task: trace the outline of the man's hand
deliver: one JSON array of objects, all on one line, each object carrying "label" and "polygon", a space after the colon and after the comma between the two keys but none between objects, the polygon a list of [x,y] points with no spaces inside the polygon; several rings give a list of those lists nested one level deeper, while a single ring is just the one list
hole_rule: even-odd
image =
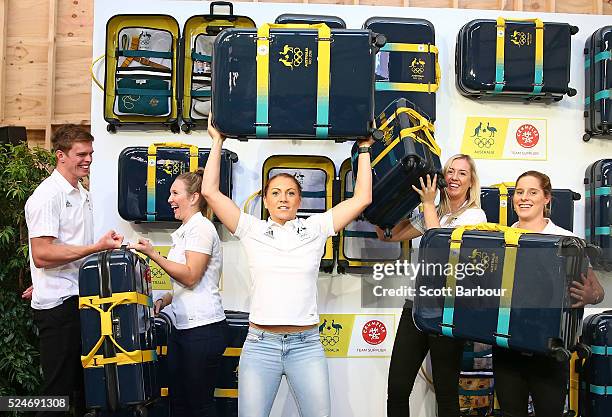
[{"label": "man's hand", "polygon": [[96,244],[100,252],[101,251],[120,248],[124,239],[123,235],[118,233],[113,230],[110,230],[100,238]]},{"label": "man's hand", "polygon": [[33,290],[33,285],[30,285],[27,289],[23,291],[22,296],[21,294],[22,299],[29,300],[33,299],[32,298]]},{"label": "man's hand", "polygon": [[604,296],[603,289],[597,280],[595,275],[591,270],[586,276],[582,273],[581,278],[581,282],[574,281],[570,290],[571,296],[577,301],[571,307],[583,307],[588,304],[596,304],[602,301]]}]

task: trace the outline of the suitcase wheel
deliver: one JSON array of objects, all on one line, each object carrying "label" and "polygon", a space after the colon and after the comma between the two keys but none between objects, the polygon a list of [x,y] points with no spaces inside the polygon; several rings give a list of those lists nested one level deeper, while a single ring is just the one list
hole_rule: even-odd
[{"label": "suitcase wheel", "polygon": [[191,131],[191,127],[186,123],[185,123],[181,125],[181,130],[185,133],[189,133]]},{"label": "suitcase wheel", "polygon": [[577,90],[572,88],[569,88],[567,94],[570,97],[572,97],[576,95],[577,94]]},{"label": "suitcase wheel", "polygon": [[573,35],[577,34],[579,32],[579,28],[576,26],[570,26],[570,34]]},{"label": "suitcase wheel", "polygon": [[107,131],[110,133],[116,133],[116,126],[112,124],[107,124]]},{"label": "suitcase wheel", "polygon": [[170,125],[170,129],[172,133],[178,133],[180,132],[180,128],[178,122],[175,122]]},{"label": "suitcase wheel", "polygon": [[340,274],[345,274],[346,272],[344,267],[338,266],[337,267],[337,273]]},{"label": "suitcase wheel", "polygon": [[584,142],[588,142],[591,138],[591,135],[589,133],[585,133],[582,138],[582,139]]},{"label": "suitcase wheel", "polygon": [[136,406],[133,411],[133,416],[136,417],[147,417],[148,413],[148,409],[147,411],[146,407],[142,406],[138,405],[140,406]]},{"label": "suitcase wheel", "polygon": [[553,358],[560,362],[564,362],[569,361],[571,357],[571,353],[566,349],[562,347],[553,347],[551,353]]},{"label": "suitcase wheel", "polygon": [[93,411],[90,411],[84,414],[84,417],[97,417],[98,414],[96,410],[91,410]]},{"label": "suitcase wheel", "polygon": [[384,237],[388,239],[392,237],[392,235],[391,228],[385,227],[384,232]]},{"label": "suitcase wheel", "polygon": [[582,343],[578,343],[575,348],[575,350],[577,354],[579,359],[586,359],[590,357],[592,352],[591,353],[591,349],[589,346]]},{"label": "suitcase wheel", "polygon": [[382,34],[372,33],[372,42],[374,46],[378,48],[382,48],[387,42],[386,36]]},{"label": "suitcase wheel", "polygon": [[371,128],[370,131],[371,136],[373,140],[378,141],[379,141],[383,140],[384,136],[384,134],[381,130],[373,128]]}]

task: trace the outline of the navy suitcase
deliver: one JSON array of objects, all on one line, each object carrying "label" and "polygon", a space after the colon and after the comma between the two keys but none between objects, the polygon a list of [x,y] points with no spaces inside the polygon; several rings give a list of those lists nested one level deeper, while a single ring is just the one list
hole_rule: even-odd
[{"label": "navy suitcase", "polygon": [[[440,187],[446,186],[441,171],[440,150],[433,136],[433,125],[415,109],[415,105],[405,99],[398,99],[387,107],[376,120],[378,128],[383,132],[384,140],[375,142],[371,148],[371,163],[373,179],[372,202],[364,212],[364,217],[371,223],[385,229],[388,234],[391,228],[413,211],[420,203],[420,196],[412,189],[412,185],[419,185],[419,178],[427,174],[438,174],[438,183]],[[358,146],[356,142],[351,151],[354,178],[357,177]]]},{"label": "navy suitcase", "polygon": [[592,137],[611,136],[612,118],[612,26],[607,26],[599,29],[587,39],[584,50],[585,56],[585,133],[583,138],[586,142]]},{"label": "navy suitcase", "polygon": [[608,417],[612,408],[612,311],[606,311],[599,314],[590,315],[585,319],[582,336],[582,342],[590,347],[591,353],[582,366],[580,372],[580,383],[579,408],[581,417]]},{"label": "navy suitcase", "polygon": [[[485,211],[488,221],[492,223],[497,223],[506,226],[511,226],[519,220],[514,209],[512,200],[514,192],[514,183],[502,183],[487,187],[481,187],[481,208]],[[551,212],[550,217],[553,223],[567,230],[573,231],[574,209],[575,201],[580,200],[581,195],[568,189],[552,189]]]},{"label": "navy suitcase", "polygon": [[440,79],[440,68],[438,62],[438,49],[435,45],[435,30],[431,22],[424,19],[389,17],[371,17],[364,24],[364,29],[369,29],[386,37],[387,42],[376,55],[375,116],[384,111],[387,106],[398,98],[406,98],[417,106],[430,121],[434,122],[436,118],[436,97],[435,93],[439,87]]},{"label": "navy suitcase", "polygon": [[[192,145],[173,143],[152,144],[148,147],[127,147],[120,153],[118,164],[118,212],[123,219],[136,222],[177,221],[167,200],[170,194],[170,187],[177,176],[184,172],[193,171],[205,166],[210,150]],[[233,181],[232,177],[233,165],[239,159],[235,153],[224,149],[221,156],[221,168],[220,191],[231,198]]]},{"label": "navy suitcase", "polygon": [[248,318],[249,314],[245,312],[235,311],[225,311],[229,332],[228,346],[224,352],[219,371],[219,375],[215,390],[215,398],[217,413],[218,417],[238,417],[238,367],[241,351],[248,332],[249,322]]},{"label": "navy suitcase", "polygon": [[593,163],[587,167],[584,180],[585,188],[585,236],[587,241],[601,248],[601,256],[594,263],[594,267],[601,267],[607,270],[612,270],[612,159],[603,159]]},{"label": "navy suitcase", "polygon": [[79,300],[84,377],[86,408],[95,412],[114,412],[130,410],[136,413],[147,412],[143,409],[157,396],[155,362],[157,358],[154,342],[154,328],[151,297],[152,290],[149,267],[141,257],[123,248],[97,253],[86,258],[79,271]]},{"label": "navy suitcase", "polygon": [[343,140],[368,136],[372,131],[373,118],[374,62],[378,47],[384,45],[384,37],[365,30],[330,29],[325,24],[311,25],[290,24],[286,25],[265,24],[258,29],[227,29],[215,39],[213,66],[213,125],[227,136],[241,139],[256,138],[307,138]]},{"label": "navy suitcase", "polygon": [[275,24],[314,24],[323,23],[332,29],[346,29],[346,24],[344,20],[337,16],[319,15],[296,14],[286,13],[278,16],[275,20]]},{"label": "navy suitcase", "polygon": [[578,32],[578,28],[565,23],[542,23],[540,19],[508,20],[500,18],[496,20],[480,19],[470,21],[461,28],[457,38],[455,63],[456,67],[456,86],[462,95],[472,98],[488,98],[518,101],[525,100],[533,100],[560,101],[565,95],[572,96],[576,95],[576,90],[569,87],[570,73],[571,36]]},{"label": "navy suitcase", "polygon": [[169,316],[161,311],[154,319],[155,330],[154,339],[157,354],[156,371],[157,393],[159,397],[149,409],[148,417],[170,417],[169,384],[170,380],[168,368],[168,349],[169,339],[173,326],[172,321]]},{"label": "navy suitcase", "polygon": [[[585,273],[588,262],[585,241],[575,237],[525,233],[518,229],[487,223],[479,225],[461,227],[454,229],[431,229],[422,237],[418,263],[428,266],[417,275],[413,317],[418,328],[426,332],[470,340],[525,352],[554,355],[558,360],[570,360],[570,350],[576,348],[582,321],[583,310],[570,308],[572,300],[568,292],[572,282],[579,280],[581,273]],[[473,271],[467,276],[469,264]]]}]

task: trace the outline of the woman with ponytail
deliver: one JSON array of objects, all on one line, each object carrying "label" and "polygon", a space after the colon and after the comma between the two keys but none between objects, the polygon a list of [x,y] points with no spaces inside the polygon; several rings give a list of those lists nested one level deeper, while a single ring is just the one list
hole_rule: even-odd
[{"label": "woman with ponytail", "polygon": [[183,223],[172,235],[172,247],[166,259],[157,252],[148,240],[142,238],[130,247],[144,254],[159,265],[172,279],[172,290],[154,302],[155,314],[169,304],[175,316],[175,327],[168,343],[168,365],[170,376],[170,397],[173,417],[186,416],[215,416],[214,389],[221,358],[227,344],[227,325],[219,291],[219,284],[222,268],[222,254],[219,236],[212,222],[206,217],[207,203],[200,193],[204,169],[200,168],[195,172],[187,172],[178,176],[171,187],[168,201],[172,208],[176,219]]}]

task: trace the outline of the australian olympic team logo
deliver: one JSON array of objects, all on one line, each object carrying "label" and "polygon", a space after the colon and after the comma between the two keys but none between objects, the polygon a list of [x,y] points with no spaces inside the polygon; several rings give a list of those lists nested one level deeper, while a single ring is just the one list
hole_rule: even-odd
[{"label": "australian olympic team logo", "polygon": [[512,43],[520,47],[527,45],[528,46],[532,44],[532,39],[533,37],[531,33],[528,33],[514,30],[510,38],[511,43]]},{"label": "australian olympic team logo", "polygon": [[283,50],[279,52],[280,57],[279,60],[282,64],[292,70],[295,68],[302,66],[307,67],[311,65],[312,61],[312,51],[308,48],[303,48],[293,47],[285,44]]},{"label": "australian olympic team logo", "polygon": [[495,143],[495,136],[498,130],[488,122],[485,127],[482,121],[475,128],[472,136],[475,145],[482,149],[485,148],[490,149]]},{"label": "australian olympic team logo", "polygon": [[518,128],[516,132],[516,138],[517,142],[521,147],[526,148],[532,148],[538,144],[539,140],[539,132],[536,127],[530,124],[524,124]]},{"label": "australian olympic team logo", "polygon": [[340,334],[343,326],[339,323],[335,323],[335,319],[332,319],[330,323],[326,318],[323,322],[319,325],[319,329],[320,339],[323,346],[328,347],[335,346],[340,340]]},{"label": "australian olympic team logo", "polygon": [[386,338],[387,334],[387,330],[385,324],[378,320],[370,320],[363,326],[362,331],[362,336],[365,342],[371,345],[377,345],[383,342]]}]

